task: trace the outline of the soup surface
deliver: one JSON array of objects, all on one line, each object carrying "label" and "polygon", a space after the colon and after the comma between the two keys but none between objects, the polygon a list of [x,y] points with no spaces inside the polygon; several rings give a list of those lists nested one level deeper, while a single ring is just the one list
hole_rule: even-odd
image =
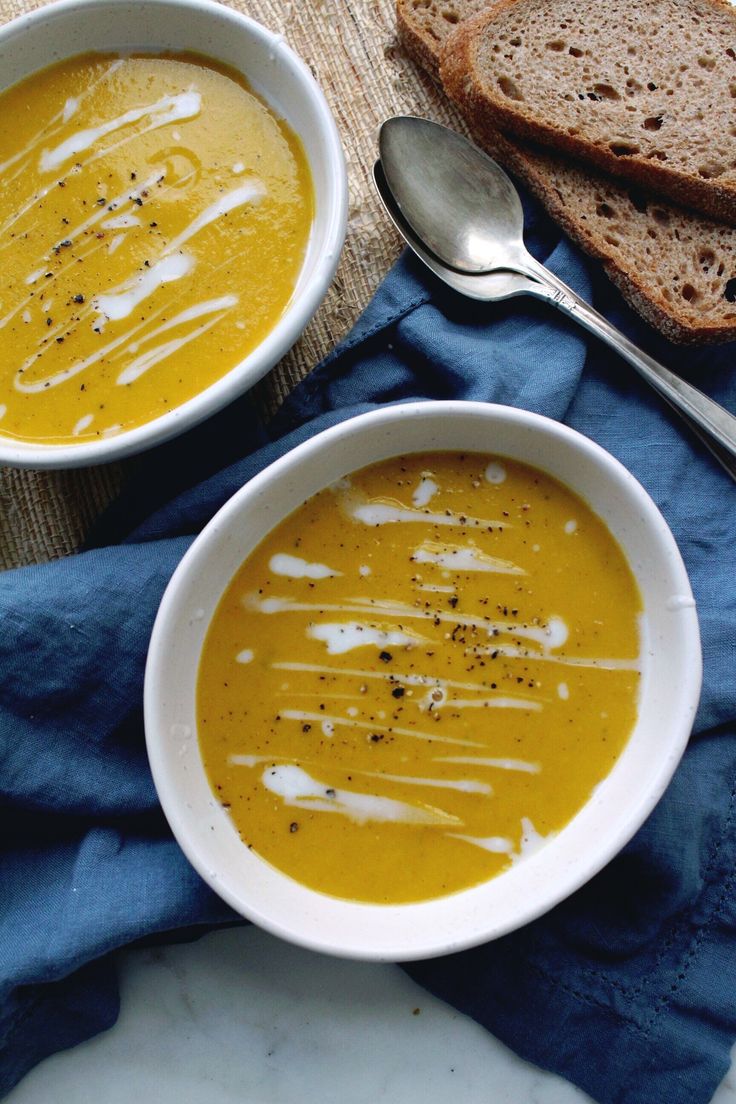
[{"label": "soup surface", "polygon": [[264,339],[288,305],[303,261],[313,216],[312,179],[298,138],[236,75],[196,56],[115,56],[83,55],[39,72],[0,95],[0,342],[0,434],[28,441],[67,444],[110,435],[142,424],[185,402],[229,371]]},{"label": "soup surface", "polygon": [[502,871],[568,822],[611,769],[635,722],[640,676],[640,595],[624,555],[604,524],[579,497],[548,475],[517,462],[475,454],[427,453],[374,464],[314,496],[279,525],[249,556],[225,592],[208,631],[199,668],[197,702],[199,743],[210,782],[248,847],[303,884],[338,897],[393,904],[437,897],[475,884]]}]

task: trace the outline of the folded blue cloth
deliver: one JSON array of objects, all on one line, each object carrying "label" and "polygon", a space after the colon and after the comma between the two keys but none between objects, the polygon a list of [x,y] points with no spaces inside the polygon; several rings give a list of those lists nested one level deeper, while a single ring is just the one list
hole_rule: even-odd
[{"label": "folded blue cloth", "polygon": [[[734,654],[736,619],[736,488],[673,415],[622,363],[549,309],[528,300],[488,307],[454,297],[405,257],[394,269],[347,340],[299,387],[270,426],[261,425],[247,398],[187,436],[148,455],[82,555],[0,576],[0,714],[2,841],[0,939],[0,1091],[6,1091],[36,1062],[113,1024],[119,1003],[110,952],[123,945],[152,938],[178,938],[236,918],[194,874],[167,830],[148,772],[142,731],[141,692],[148,637],[161,593],[192,537],[228,497],[262,467],[315,432],[377,404],[410,399],[458,398],[510,403],[560,419],[589,435],[620,458],[655,498],[675,533],[689,569],[701,616],[706,677],[693,740],[672,785],[644,828],[616,860],[573,898],[522,931],[471,952],[410,966],[412,976],[480,1021],[521,1054],[579,1084],[602,1104],[706,1104],[728,1067],[730,1042],[736,1035],[736,686]],[[527,204],[528,238],[535,253],[639,341],[736,410],[733,349],[675,351],[643,326],[535,207]]]}]

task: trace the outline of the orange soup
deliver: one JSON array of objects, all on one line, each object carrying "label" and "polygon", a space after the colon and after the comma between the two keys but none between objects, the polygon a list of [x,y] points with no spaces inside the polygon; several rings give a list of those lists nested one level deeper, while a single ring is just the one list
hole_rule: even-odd
[{"label": "orange soup", "polygon": [[275,528],[244,562],[218,606],[203,647],[197,686],[198,735],[210,783],[248,847],[301,883],[328,894],[361,901],[396,903],[433,898],[477,884],[508,868],[569,822],[613,767],[635,723],[640,675],[640,595],[622,551],[601,519],[577,496],[545,472],[502,458],[469,454],[429,453],[384,461],[353,474],[313,497]]},{"label": "orange soup", "polygon": [[313,200],[310,173],[299,139],[237,75],[197,56],[84,56],[59,63],[0,94],[0,338],[4,350],[0,372],[0,434],[24,441],[71,444],[113,435],[151,420],[187,401],[236,366],[273,329],[290,301],[302,264],[312,223]]}]

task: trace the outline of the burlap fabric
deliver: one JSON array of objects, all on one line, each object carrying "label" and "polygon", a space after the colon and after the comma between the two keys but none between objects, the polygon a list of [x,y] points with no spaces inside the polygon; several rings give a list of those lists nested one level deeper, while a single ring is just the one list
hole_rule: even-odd
[{"label": "burlap fabric", "polygon": [[[287,394],[349,329],[399,252],[399,243],[382,213],[372,187],[370,171],[375,156],[377,127],[385,116],[403,112],[429,114],[441,121],[457,121],[439,93],[403,54],[396,42],[393,0],[234,0],[231,5],[285,36],[290,45],[309,63],[329,102],[342,137],[349,173],[350,209],[347,240],[338,272],[325,302],[297,345],[255,390],[255,398],[264,413],[272,413]],[[125,475],[125,463],[70,472],[50,473],[0,469],[0,567],[6,568],[66,555],[79,546],[93,520],[116,491]],[[0,0],[0,20],[4,22],[41,4],[19,0]]]}]

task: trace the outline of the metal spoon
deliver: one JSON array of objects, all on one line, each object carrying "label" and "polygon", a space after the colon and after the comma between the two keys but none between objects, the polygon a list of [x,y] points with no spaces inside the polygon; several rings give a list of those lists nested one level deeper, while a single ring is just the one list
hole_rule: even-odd
[{"label": "metal spoon", "polygon": [[[427,252],[403,217],[387,184],[380,161],[376,161],[373,169],[374,179],[379,195],[390,218],[410,248],[434,274],[454,290],[471,298],[488,302],[494,302],[525,295],[541,299],[556,305],[556,293],[552,287],[525,276],[502,270],[473,276],[452,270]],[[703,431],[684,411],[674,407],[691,430],[708,449],[732,478],[736,481],[736,459],[713,438]]]},{"label": "metal spoon", "polygon": [[489,293],[488,277],[501,271],[523,280],[511,294],[532,294],[547,301],[585,327],[621,355],[683,418],[736,481],[736,418],[724,408],[645,353],[559,279],[530,255],[523,244],[523,212],[517,191],[505,172],[490,158],[457,133],[432,121],[401,115],[385,121],[379,135],[380,165],[374,172],[379,192],[392,218],[410,246],[437,275],[461,293],[483,300],[511,297]]},{"label": "metal spoon", "polygon": [[456,291],[471,298],[489,302],[499,301],[528,294],[542,299],[551,300],[554,291],[537,281],[517,273],[501,269],[473,276],[449,268],[430,253],[403,216],[389,187],[380,161],[376,161],[373,168],[374,181],[380,197],[389,216],[399,232],[413,251],[431,271]]}]

